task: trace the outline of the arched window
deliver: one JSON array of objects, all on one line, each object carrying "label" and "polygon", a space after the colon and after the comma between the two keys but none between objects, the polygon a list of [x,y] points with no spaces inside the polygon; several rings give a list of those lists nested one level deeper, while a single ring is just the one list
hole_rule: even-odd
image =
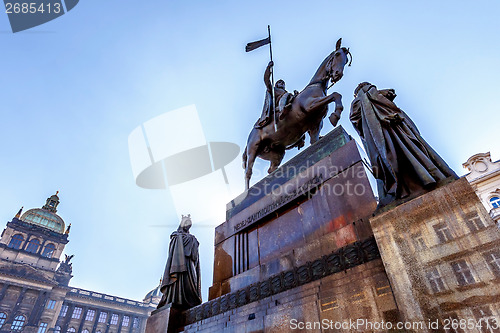
[{"label": "arched window", "polygon": [[5,322],[7,317],[6,313],[2,313],[4,312],[0,313],[0,328],[2,327]]},{"label": "arched window", "polygon": [[21,246],[24,240],[24,238],[21,234],[17,234],[12,237],[8,246],[11,248],[15,249],[19,249]]},{"label": "arched window", "polygon": [[27,246],[26,251],[30,252],[31,253],[37,253],[41,245],[39,240],[35,238],[34,238],[30,240]]},{"label": "arched window", "polygon": [[84,333],[89,333],[89,330],[87,329],[85,329],[81,332]]},{"label": "arched window", "polygon": [[60,333],[61,331],[61,327],[59,326],[55,326],[54,331],[54,333]]},{"label": "arched window", "polygon": [[77,330],[73,327],[69,327],[71,328],[68,328],[67,333],[75,333],[76,331]]},{"label": "arched window", "polygon": [[42,256],[49,258],[51,258],[55,250],[55,245],[51,243],[47,245],[46,245],[44,249],[43,248]]},{"label": "arched window", "polygon": [[36,333],[45,333],[48,325],[48,323],[42,323],[44,322],[40,323],[38,330],[38,332]]},{"label": "arched window", "polygon": [[495,196],[491,198],[490,197],[490,202],[493,208],[500,208],[500,197],[496,196]]},{"label": "arched window", "polygon": [[11,330],[20,332],[22,329],[25,323],[26,319],[23,315],[19,315],[15,317],[13,322],[11,326]]}]

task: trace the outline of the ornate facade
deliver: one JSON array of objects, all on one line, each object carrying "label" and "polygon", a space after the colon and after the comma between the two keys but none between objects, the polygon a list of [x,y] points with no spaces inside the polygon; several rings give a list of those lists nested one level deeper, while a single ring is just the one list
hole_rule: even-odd
[{"label": "ornate facade", "polygon": [[146,318],[156,306],[158,299],[156,289],[151,291],[142,302],[72,287],[68,285],[72,275],[71,256],[65,255],[65,260],[60,259],[68,241],[70,226],[66,227],[65,222],[56,214],[59,198],[57,194],[50,196],[42,208],[31,209],[22,214],[22,208],[14,218],[8,223],[0,238],[0,332],[77,333],[116,333],[120,332],[139,333],[144,331]]},{"label": "ornate facade", "polygon": [[469,174],[466,175],[466,178],[472,186],[493,220],[495,220],[498,224],[500,221],[500,160],[493,163],[489,152],[476,154],[469,158],[463,165],[463,166],[469,170]]}]

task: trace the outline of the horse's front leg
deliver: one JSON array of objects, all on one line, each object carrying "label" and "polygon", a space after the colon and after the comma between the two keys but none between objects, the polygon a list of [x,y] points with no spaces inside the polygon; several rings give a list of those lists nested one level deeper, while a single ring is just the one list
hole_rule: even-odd
[{"label": "horse's front leg", "polygon": [[342,108],[343,109],[341,101],[341,97],[342,97],[339,93],[335,92],[331,94],[326,96],[312,99],[304,108],[304,112],[308,113],[316,109],[325,107],[329,104],[334,101],[336,102],[336,106],[340,101],[340,104]]},{"label": "horse's front leg", "polygon": [[335,110],[329,117],[329,119],[332,125],[335,127],[340,119],[341,114],[343,110],[342,97],[339,93],[334,92],[332,95],[335,94],[339,95],[335,97]]}]

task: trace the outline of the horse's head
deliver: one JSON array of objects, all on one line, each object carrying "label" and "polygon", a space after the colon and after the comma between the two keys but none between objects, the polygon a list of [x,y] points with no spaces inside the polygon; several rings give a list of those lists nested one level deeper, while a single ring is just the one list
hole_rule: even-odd
[{"label": "horse's head", "polygon": [[[348,55],[350,55],[349,49],[345,47],[341,47],[341,37],[336,44],[336,50],[330,55],[326,65],[326,73],[327,79],[330,79],[332,83],[338,82],[343,76],[343,72],[344,68],[348,61]],[[351,63],[352,61],[352,54],[351,56]]]}]

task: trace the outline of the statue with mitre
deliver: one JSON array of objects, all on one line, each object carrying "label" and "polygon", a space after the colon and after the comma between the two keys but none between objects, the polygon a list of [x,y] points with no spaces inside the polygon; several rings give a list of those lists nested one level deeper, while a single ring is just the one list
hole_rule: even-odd
[{"label": "statue with mitre", "polygon": [[158,309],[170,304],[175,307],[185,309],[197,306],[202,303],[201,294],[201,282],[199,256],[199,243],[194,235],[190,234],[189,230],[192,225],[190,215],[185,216],[183,215],[177,231],[173,232],[170,237],[169,253],[160,289],[163,295],[157,307]]}]

